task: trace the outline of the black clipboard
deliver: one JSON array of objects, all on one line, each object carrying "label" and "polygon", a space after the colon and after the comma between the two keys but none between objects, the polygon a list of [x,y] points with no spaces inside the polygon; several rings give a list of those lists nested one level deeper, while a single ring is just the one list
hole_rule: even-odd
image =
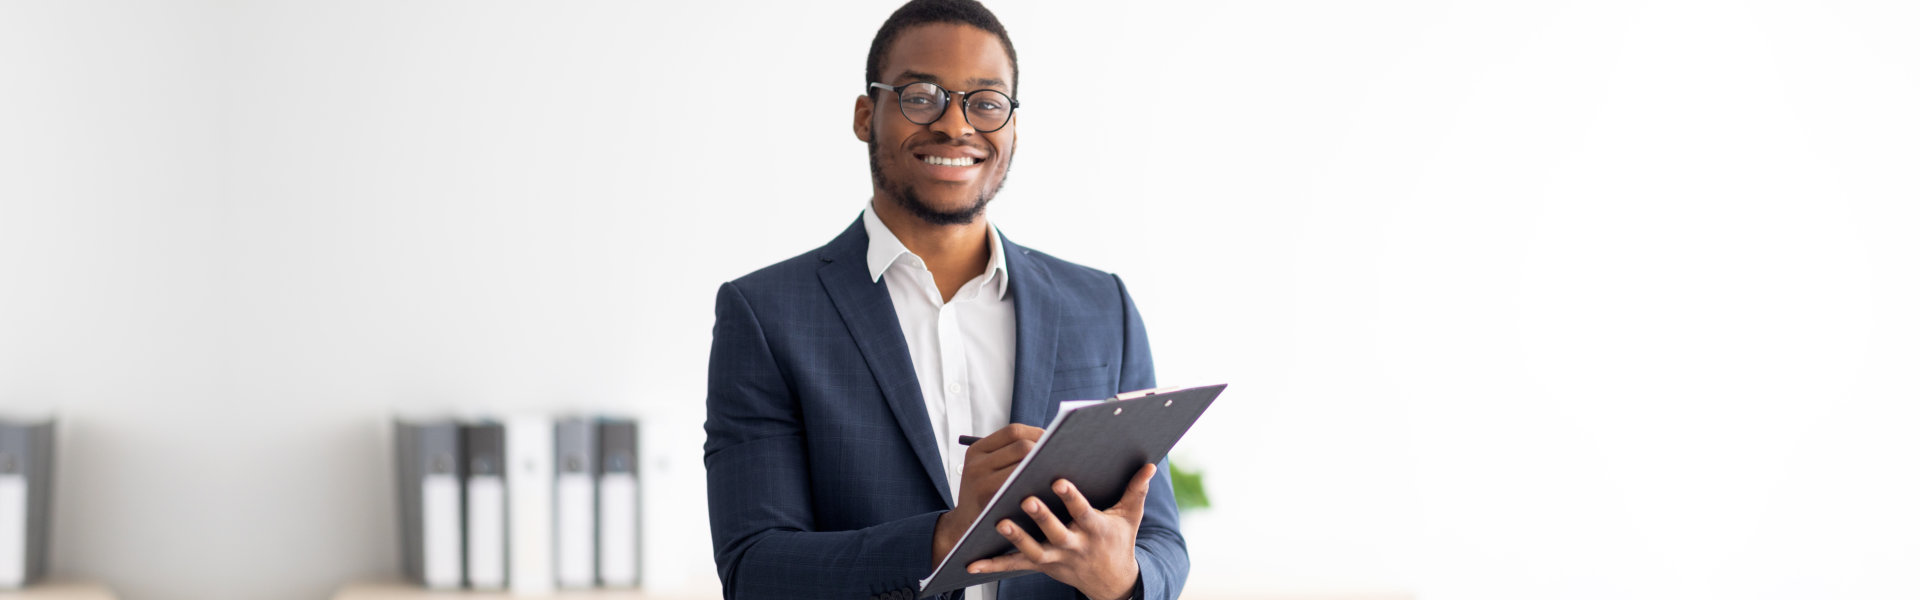
[{"label": "black clipboard", "polygon": [[1015,547],[993,528],[1002,519],[1011,519],[1037,540],[1047,540],[1033,520],[1018,506],[1026,497],[1039,497],[1065,525],[1073,519],[1050,486],[1061,477],[1070,480],[1094,507],[1103,509],[1119,502],[1127,485],[1142,466],[1160,461],[1225,388],[1225,384],[1189,388],[1162,388],[1125,393],[1108,400],[1064,403],[1032,452],[1018,465],[981,514],[930,576],[920,581],[918,596],[924,598],[973,585],[1034,573],[1030,571],[972,574],[965,572],[971,562],[1012,552]]}]

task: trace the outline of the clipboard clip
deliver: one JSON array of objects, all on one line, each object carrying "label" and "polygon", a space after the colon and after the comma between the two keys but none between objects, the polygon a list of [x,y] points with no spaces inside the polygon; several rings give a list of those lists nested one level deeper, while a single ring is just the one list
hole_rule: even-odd
[{"label": "clipboard clip", "polygon": [[1120,401],[1129,400],[1154,395],[1165,392],[1177,391],[1184,388],[1177,386],[1168,386],[1164,387],[1140,390],[1122,393],[1115,396],[1111,401]]}]

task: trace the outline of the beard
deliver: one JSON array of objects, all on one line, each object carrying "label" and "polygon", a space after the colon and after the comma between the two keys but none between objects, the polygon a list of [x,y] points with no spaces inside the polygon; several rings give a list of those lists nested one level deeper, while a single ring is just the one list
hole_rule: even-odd
[{"label": "beard", "polygon": [[[990,202],[1005,183],[1006,172],[998,180],[983,188],[981,193],[971,205],[956,210],[944,211],[925,202],[911,186],[903,185],[888,178],[883,171],[878,160],[877,143],[868,142],[870,170],[876,186],[912,214],[930,224],[944,226],[969,224],[982,215]],[[1007,168],[1009,173],[1012,157],[1009,153]]]}]

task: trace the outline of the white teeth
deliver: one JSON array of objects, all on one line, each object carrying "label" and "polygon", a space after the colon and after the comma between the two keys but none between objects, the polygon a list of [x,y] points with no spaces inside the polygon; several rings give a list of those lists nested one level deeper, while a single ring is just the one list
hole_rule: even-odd
[{"label": "white teeth", "polygon": [[978,161],[971,157],[948,158],[933,156],[926,156],[922,159],[929,164],[944,166],[972,166]]}]

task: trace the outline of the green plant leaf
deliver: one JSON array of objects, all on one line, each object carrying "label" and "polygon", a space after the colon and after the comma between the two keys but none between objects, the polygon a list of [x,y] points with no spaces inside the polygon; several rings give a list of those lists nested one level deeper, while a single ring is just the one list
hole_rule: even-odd
[{"label": "green plant leaf", "polygon": [[1210,504],[1204,487],[1203,473],[1199,471],[1181,469],[1178,464],[1169,461],[1170,475],[1176,503],[1179,509],[1184,512],[1207,508]]}]

